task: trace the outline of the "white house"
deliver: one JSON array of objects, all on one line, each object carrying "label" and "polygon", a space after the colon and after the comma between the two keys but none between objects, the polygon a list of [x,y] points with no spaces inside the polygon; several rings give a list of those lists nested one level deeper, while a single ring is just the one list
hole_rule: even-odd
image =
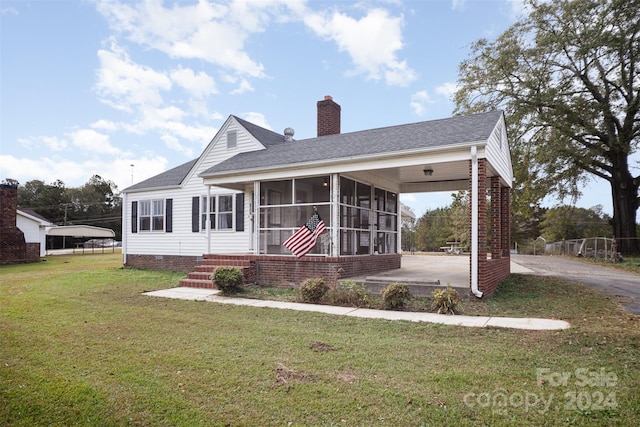
[{"label": "white house", "polygon": [[[198,158],[123,190],[123,253],[125,265],[153,268],[188,270],[203,262],[246,266],[251,279],[261,283],[286,286],[296,284],[306,277],[324,276],[330,283],[337,279],[401,267],[399,194],[406,192],[453,191],[469,188],[472,200],[471,271],[470,290],[478,297],[491,292],[509,273],[509,193],[513,176],[504,115],[498,111],[340,134],[340,106],[329,96],[318,102],[318,137],[301,140],[293,140],[293,130],[287,128],[281,135],[231,115]],[[298,260],[282,245],[317,210],[327,228],[310,254]],[[205,285],[207,275],[194,274],[190,285]],[[491,212],[487,212],[487,193],[491,199]],[[491,215],[492,225],[487,231],[487,215]],[[492,236],[490,249],[486,247],[488,234]]]},{"label": "white house", "polygon": [[16,226],[24,233],[25,241],[27,243],[39,243],[40,247],[40,257],[46,256],[46,228],[53,225],[48,220],[32,210],[17,208]]}]

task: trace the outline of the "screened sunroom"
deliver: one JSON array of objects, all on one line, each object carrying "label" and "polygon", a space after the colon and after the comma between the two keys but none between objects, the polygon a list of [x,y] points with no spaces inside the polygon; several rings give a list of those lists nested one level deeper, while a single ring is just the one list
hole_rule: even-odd
[{"label": "screened sunroom", "polygon": [[327,232],[320,235],[316,246],[308,255],[363,255],[396,253],[399,246],[398,238],[399,210],[397,193],[351,177],[335,174],[259,182],[257,206],[259,221],[257,225],[258,246],[260,254],[290,254],[289,250],[283,246],[283,242],[287,239],[317,211],[327,227]]}]

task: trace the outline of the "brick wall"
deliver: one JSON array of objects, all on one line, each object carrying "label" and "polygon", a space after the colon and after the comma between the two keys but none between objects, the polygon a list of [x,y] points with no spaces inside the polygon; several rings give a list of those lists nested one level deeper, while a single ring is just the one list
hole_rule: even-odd
[{"label": "brick wall", "polygon": [[[215,266],[235,266],[243,269],[245,276],[245,282],[280,287],[297,287],[304,279],[323,277],[329,286],[335,287],[337,280],[360,275],[367,275],[383,271],[400,268],[401,262],[401,254],[394,254],[367,256],[325,257],[306,257],[300,260],[290,256],[260,255],[242,255],[206,254],[202,264],[211,267],[206,270],[212,272]],[[192,263],[191,271],[196,266]]]},{"label": "brick wall", "polygon": [[151,255],[127,254],[125,267],[132,267],[137,268],[158,270],[181,271],[188,272],[192,271],[194,267],[200,263],[202,257],[190,256],[158,255]]},{"label": "brick wall", "polygon": [[27,260],[31,260],[35,261],[40,259],[40,243],[26,243],[26,256]]},{"label": "brick wall", "polygon": [[[222,266],[238,266],[255,265],[255,276],[244,278],[249,281],[272,286],[288,287],[295,286],[307,278],[324,277],[328,284],[333,285],[339,279],[362,275],[367,275],[383,271],[400,268],[401,262],[401,254],[392,254],[368,256],[336,257],[306,257],[302,259],[297,259],[289,256],[212,254],[203,256],[209,262]],[[138,268],[149,269],[191,272],[198,265],[202,263],[201,257],[190,256],[152,255],[144,255],[128,254],[125,266]]]},{"label": "brick wall", "polygon": [[24,234],[17,226],[17,187],[0,183],[0,264],[9,264],[35,261],[40,259],[39,244],[36,242],[37,250],[34,254],[34,248],[26,243]]}]

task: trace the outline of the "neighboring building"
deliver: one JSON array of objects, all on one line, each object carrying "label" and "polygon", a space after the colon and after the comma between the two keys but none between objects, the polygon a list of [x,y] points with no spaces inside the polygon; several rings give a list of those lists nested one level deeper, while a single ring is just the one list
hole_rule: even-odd
[{"label": "neighboring building", "polygon": [[[296,141],[289,127],[281,135],[231,115],[198,158],[123,190],[123,252],[125,265],[152,268],[190,270],[208,254],[217,254],[218,264],[251,266],[251,278],[260,283],[282,286],[296,285],[305,278],[323,276],[330,284],[341,278],[399,268],[401,261],[399,194],[419,192],[471,190],[472,209],[471,268],[471,289],[478,298],[485,292],[492,293],[499,282],[509,274],[509,193],[513,176],[504,115],[499,111],[340,134],[340,106],[329,97],[317,103],[318,137]],[[298,260],[281,244],[317,210],[327,226],[313,252]],[[486,249],[488,232],[491,236],[490,261]],[[491,212],[487,213],[487,190],[491,197]],[[491,230],[487,230],[487,215],[491,215]],[[205,274],[199,282],[204,286]]]},{"label": "neighboring building", "polygon": [[39,251],[40,257],[46,256],[46,240],[47,232],[46,228],[52,226],[53,224],[45,218],[34,211],[27,209],[17,208],[17,227],[24,233],[25,241],[28,243],[38,243],[40,246]]}]

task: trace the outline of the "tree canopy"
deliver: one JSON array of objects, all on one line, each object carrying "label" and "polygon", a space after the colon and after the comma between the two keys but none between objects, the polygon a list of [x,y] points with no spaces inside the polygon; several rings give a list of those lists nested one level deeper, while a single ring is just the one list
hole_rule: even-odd
[{"label": "tree canopy", "polygon": [[636,231],[636,215],[639,205],[640,176],[632,156],[638,152],[640,137],[640,75],[637,68],[640,58],[640,0],[562,0],[551,2],[529,1],[531,12],[494,40],[482,39],[473,44],[470,58],[462,62],[459,68],[459,90],[456,94],[456,114],[501,109],[505,111],[516,179],[512,202],[515,218],[529,218],[546,194],[554,193],[561,199],[578,197],[585,181],[595,177],[608,181],[611,186],[614,234],[623,253],[637,253],[639,249]]}]

